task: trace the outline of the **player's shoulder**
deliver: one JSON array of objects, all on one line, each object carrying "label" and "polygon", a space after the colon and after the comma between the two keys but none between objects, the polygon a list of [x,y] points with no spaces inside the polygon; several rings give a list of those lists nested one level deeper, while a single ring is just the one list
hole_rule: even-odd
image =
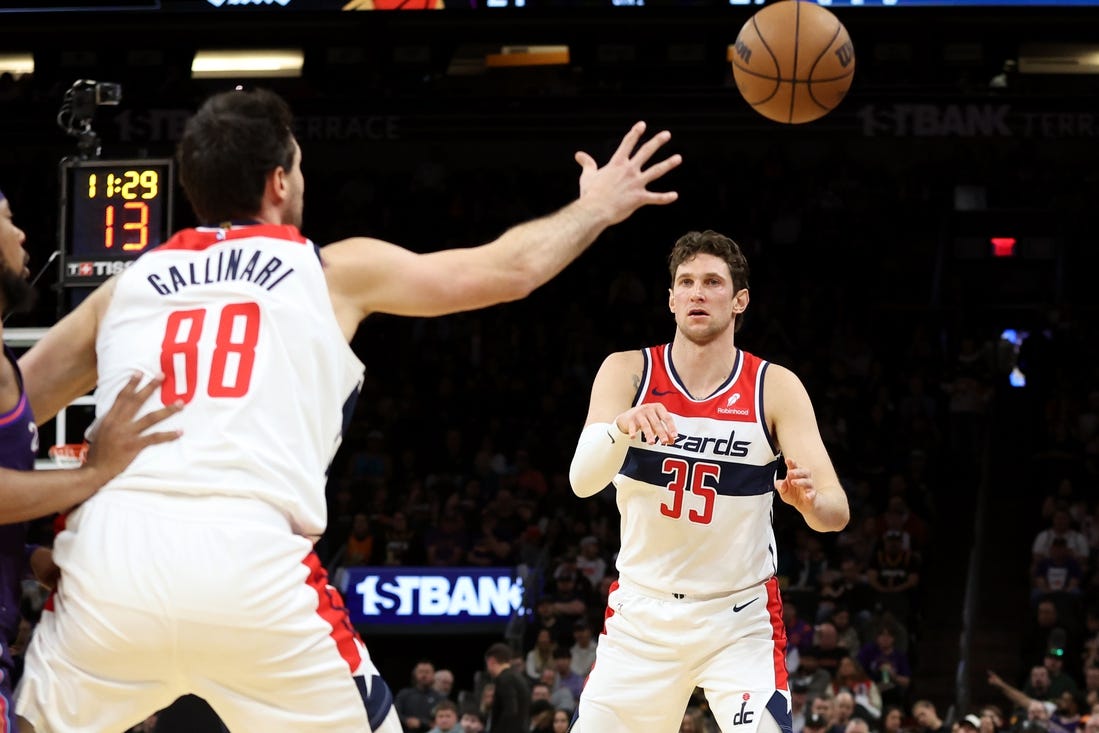
[{"label": "player's shoulder", "polygon": [[610,371],[628,373],[639,371],[644,367],[644,360],[643,351],[638,349],[613,352],[606,356],[600,371]]}]

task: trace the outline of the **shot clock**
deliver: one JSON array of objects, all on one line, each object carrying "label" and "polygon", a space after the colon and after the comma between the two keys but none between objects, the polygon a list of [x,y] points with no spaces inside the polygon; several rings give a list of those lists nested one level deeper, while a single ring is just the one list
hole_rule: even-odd
[{"label": "shot clock", "polygon": [[64,197],[61,221],[65,229],[63,233],[63,284],[67,287],[91,286],[122,270],[130,261],[165,241],[171,231],[172,194],[174,182],[174,168],[172,159],[82,160],[68,161],[63,167]]}]

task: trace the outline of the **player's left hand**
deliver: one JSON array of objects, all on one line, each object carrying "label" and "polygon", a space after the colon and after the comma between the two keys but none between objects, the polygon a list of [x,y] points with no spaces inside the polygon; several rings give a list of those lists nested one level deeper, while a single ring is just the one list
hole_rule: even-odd
[{"label": "player's left hand", "polygon": [[775,480],[775,488],[782,500],[794,507],[804,514],[813,509],[816,497],[816,493],[811,472],[808,468],[799,467],[795,461],[787,457],[785,461],[787,470],[785,478],[781,480]]},{"label": "player's left hand", "polygon": [[46,547],[37,547],[31,554],[29,563],[33,574],[38,583],[50,590],[55,589],[60,576],[60,568],[54,563],[51,549]]}]

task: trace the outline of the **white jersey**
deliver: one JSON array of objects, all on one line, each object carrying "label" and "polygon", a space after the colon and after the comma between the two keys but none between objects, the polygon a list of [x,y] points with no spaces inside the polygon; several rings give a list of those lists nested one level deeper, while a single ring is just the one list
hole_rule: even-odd
[{"label": "white jersey", "polygon": [[738,349],[734,368],[727,382],[705,399],[692,398],[677,377],[670,356],[670,344],[644,349],[644,374],[633,404],[663,403],[674,418],[679,435],[672,446],[632,442],[619,474],[614,477],[621,520],[621,549],[616,563],[623,583],[691,596],[702,596],[729,593],[755,586],[773,577],[778,564],[772,521],[774,483],[779,457],[763,416],[762,382],[768,362]]},{"label": "white jersey", "polygon": [[293,226],[250,225],[236,228],[202,228],[181,231],[163,245],[141,256],[118,277],[113,297],[98,331],[97,348],[99,383],[96,394],[97,416],[102,416],[134,371],[166,374],[159,398],[149,401],[148,410],[183,399],[187,407],[156,429],[183,429],[182,439],[145,449],[123,473],[103,488],[189,494],[253,497],[281,509],[297,533],[316,539],[326,529],[325,475],[341,439],[362,382],[363,365],[351,350],[336,321],[317,248]]}]

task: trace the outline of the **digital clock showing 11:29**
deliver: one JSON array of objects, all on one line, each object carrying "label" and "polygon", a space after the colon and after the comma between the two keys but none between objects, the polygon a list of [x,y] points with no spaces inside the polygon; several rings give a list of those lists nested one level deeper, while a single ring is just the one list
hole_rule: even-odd
[{"label": "digital clock showing 11:29", "polygon": [[145,251],[162,243],[169,233],[171,204],[172,163],[170,159],[110,161],[95,160],[75,162],[69,169],[68,193],[70,254],[79,257],[136,257]]}]

